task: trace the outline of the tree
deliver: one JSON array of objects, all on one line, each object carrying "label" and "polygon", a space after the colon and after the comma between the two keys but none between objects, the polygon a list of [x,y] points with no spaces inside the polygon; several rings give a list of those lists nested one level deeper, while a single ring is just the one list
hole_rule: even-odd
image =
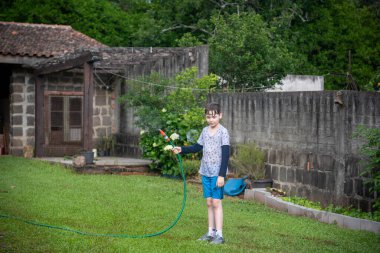
[{"label": "tree", "polygon": [[[325,75],[325,88],[330,89],[344,89],[346,86],[346,80],[345,75],[351,66],[352,71],[352,75],[360,88],[366,90],[373,90],[374,84],[380,81],[379,79],[375,80],[380,66],[380,20],[366,5],[361,5],[356,1],[344,1],[328,0],[324,4],[314,5],[308,12],[308,22],[294,24],[292,30],[294,34],[293,39],[295,43],[289,42],[293,48],[297,48],[300,52],[308,57],[308,62],[314,66],[317,70],[312,74]],[[352,56],[352,64],[350,67],[348,53],[350,49]],[[335,74],[343,74],[343,76],[338,76]]]},{"label": "tree", "polygon": [[89,0],[85,1],[65,0],[15,0],[9,8],[0,10],[0,20],[9,21],[51,24],[71,25],[75,29],[101,42],[110,46],[127,46],[132,44],[129,36],[125,36],[125,34],[130,34],[132,30],[131,24],[136,22],[136,17],[127,15],[116,6],[105,0]]},{"label": "tree", "polygon": [[269,87],[279,82],[287,73],[291,73],[294,68],[295,61],[279,37],[276,36],[275,30],[270,28],[262,19],[260,15],[252,13],[241,13],[240,15],[234,14],[222,17],[219,19],[214,18],[213,22],[215,26],[215,35],[209,40],[210,50],[210,67],[212,72],[217,74],[227,81],[229,86],[233,88],[244,90],[254,90]]}]

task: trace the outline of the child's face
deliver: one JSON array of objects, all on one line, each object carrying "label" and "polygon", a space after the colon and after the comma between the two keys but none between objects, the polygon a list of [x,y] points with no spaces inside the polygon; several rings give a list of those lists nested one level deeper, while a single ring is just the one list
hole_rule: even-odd
[{"label": "child's face", "polygon": [[210,111],[205,115],[206,119],[206,120],[209,126],[213,128],[219,125],[219,123],[222,117],[222,115],[221,113],[217,114],[215,111]]}]

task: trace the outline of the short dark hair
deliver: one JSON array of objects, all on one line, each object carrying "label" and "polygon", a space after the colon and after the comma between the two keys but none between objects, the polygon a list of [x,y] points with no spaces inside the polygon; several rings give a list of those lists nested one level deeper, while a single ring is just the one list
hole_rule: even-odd
[{"label": "short dark hair", "polygon": [[221,110],[220,104],[215,102],[210,102],[212,103],[208,103],[205,107],[205,114],[207,114],[211,112],[212,114],[216,113],[214,114],[220,114]]}]

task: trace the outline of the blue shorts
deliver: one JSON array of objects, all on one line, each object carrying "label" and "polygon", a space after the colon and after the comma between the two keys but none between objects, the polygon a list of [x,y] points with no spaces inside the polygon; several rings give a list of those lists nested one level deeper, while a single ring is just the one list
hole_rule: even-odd
[{"label": "blue shorts", "polygon": [[224,195],[224,187],[217,187],[217,182],[218,176],[212,177],[202,176],[202,182],[204,198],[223,199]]}]

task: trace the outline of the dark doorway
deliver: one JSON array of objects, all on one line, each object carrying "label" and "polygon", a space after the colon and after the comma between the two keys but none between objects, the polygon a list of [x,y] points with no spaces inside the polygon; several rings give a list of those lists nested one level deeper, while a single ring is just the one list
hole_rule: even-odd
[{"label": "dark doorway", "polygon": [[9,154],[9,142],[10,110],[10,83],[11,79],[12,71],[11,65],[7,64],[0,64],[0,154]]}]

